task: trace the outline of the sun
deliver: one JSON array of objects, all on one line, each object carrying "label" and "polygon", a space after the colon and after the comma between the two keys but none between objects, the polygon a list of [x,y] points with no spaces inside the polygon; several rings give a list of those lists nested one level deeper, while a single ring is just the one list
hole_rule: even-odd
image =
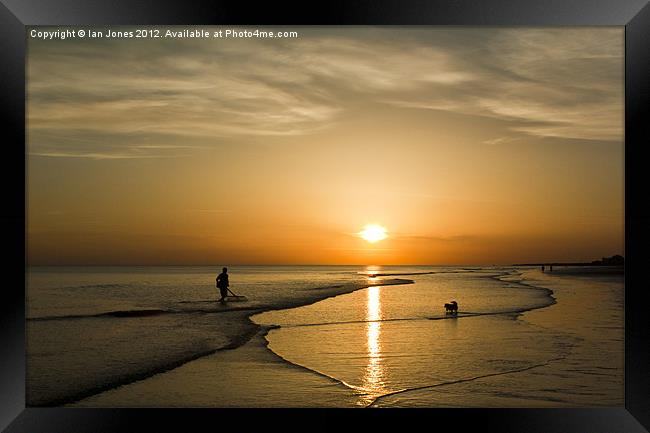
[{"label": "sun", "polygon": [[387,238],[387,232],[385,228],[379,225],[375,224],[369,224],[364,227],[363,230],[358,233],[360,237],[369,242],[374,243]]}]

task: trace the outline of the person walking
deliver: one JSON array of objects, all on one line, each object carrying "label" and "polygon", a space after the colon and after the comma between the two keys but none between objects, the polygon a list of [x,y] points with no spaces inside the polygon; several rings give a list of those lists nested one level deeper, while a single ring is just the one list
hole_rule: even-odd
[{"label": "person walking", "polygon": [[219,289],[221,297],[218,301],[224,303],[226,298],[228,294],[229,281],[229,277],[227,273],[227,268],[223,266],[222,273],[216,277],[216,287]]}]

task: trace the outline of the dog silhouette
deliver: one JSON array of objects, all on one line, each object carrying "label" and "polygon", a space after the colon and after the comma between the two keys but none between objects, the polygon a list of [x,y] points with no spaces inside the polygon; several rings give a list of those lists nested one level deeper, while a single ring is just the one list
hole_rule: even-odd
[{"label": "dog silhouette", "polygon": [[451,301],[451,303],[446,303],[445,302],[444,307],[447,313],[451,312],[452,313],[457,313],[458,311],[458,305],[456,301]]}]

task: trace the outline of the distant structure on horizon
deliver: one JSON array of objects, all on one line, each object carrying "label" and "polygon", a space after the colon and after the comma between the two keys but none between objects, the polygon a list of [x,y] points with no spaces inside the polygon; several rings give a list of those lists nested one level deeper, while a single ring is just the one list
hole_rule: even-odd
[{"label": "distant structure on horizon", "polygon": [[615,266],[624,265],[624,257],[620,255],[613,255],[615,256],[608,257],[604,257],[600,260],[596,260],[591,262],[591,264],[596,265],[600,265]]},{"label": "distant structure on horizon", "polygon": [[579,262],[575,263],[567,262],[548,262],[530,263],[514,264],[514,266],[550,266],[552,271],[552,266],[624,266],[624,257],[620,255],[615,255],[610,257],[604,257],[600,260],[595,260],[591,262]]}]

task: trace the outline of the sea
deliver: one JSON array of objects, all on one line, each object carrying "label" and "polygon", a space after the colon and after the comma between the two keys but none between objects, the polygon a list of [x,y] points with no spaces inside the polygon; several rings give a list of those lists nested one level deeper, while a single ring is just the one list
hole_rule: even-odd
[{"label": "sea", "polygon": [[[624,406],[624,280],[622,272],[557,267],[551,272],[532,267],[498,266],[229,266],[231,291],[240,296],[219,304],[215,280],[221,266],[168,266],[160,267],[29,267],[26,272],[27,406],[158,407],[606,407]],[[443,304],[457,301],[458,313],[446,312]]]}]

